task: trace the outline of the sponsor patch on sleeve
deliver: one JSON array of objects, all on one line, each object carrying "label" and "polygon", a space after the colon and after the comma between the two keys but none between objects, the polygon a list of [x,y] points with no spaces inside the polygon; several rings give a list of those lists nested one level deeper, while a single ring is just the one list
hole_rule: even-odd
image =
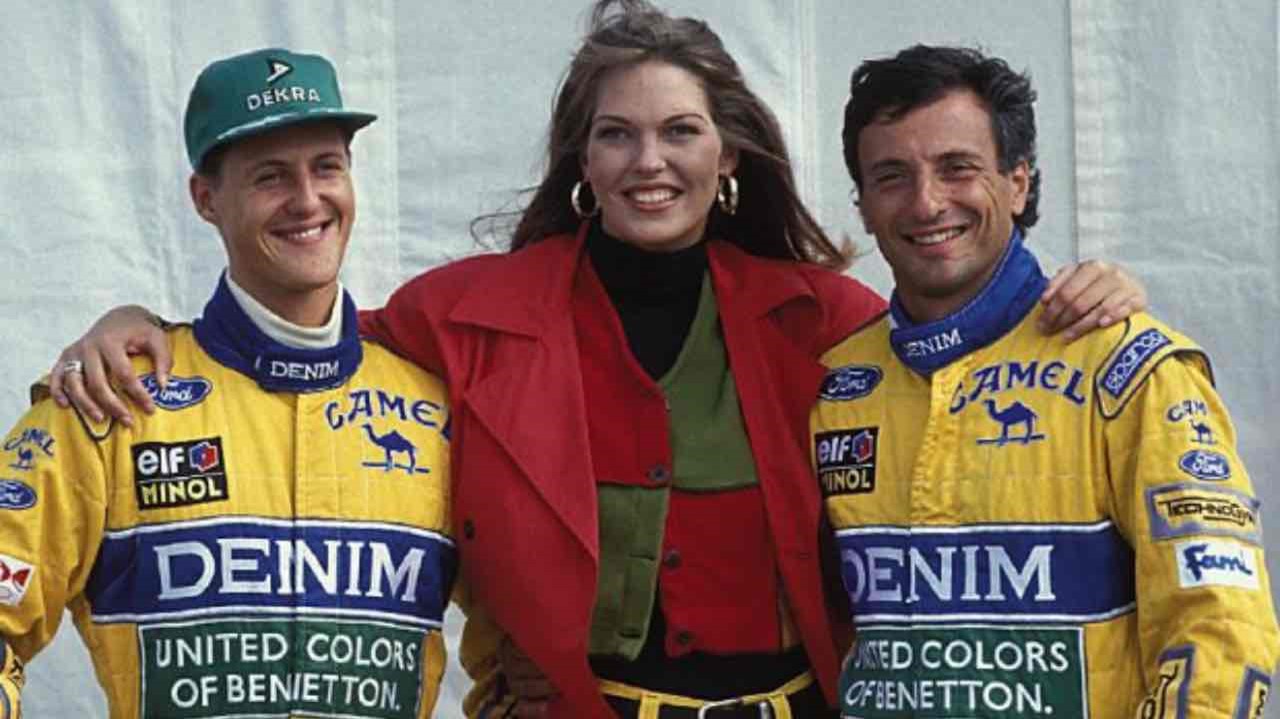
[{"label": "sponsor patch on sleeve", "polygon": [[1229,461],[1225,455],[1215,451],[1200,449],[1193,449],[1183,454],[1179,459],[1178,466],[1185,473],[1195,478],[1207,481],[1221,481],[1231,478],[1231,470]]},{"label": "sponsor patch on sleeve", "polygon": [[1172,343],[1171,339],[1157,329],[1151,328],[1140,333],[1120,350],[1106,370],[1101,384],[1104,390],[1114,397],[1119,399],[1143,365],[1161,348]]},{"label": "sponsor patch on sleeve", "polygon": [[1184,421],[1194,420],[1199,417],[1209,416],[1208,404],[1200,398],[1182,400],[1170,406],[1166,411],[1165,415],[1167,420],[1172,423],[1180,423]]},{"label": "sponsor patch on sleeve", "polygon": [[875,486],[878,427],[868,427],[819,433],[814,436],[814,445],[817,473],[824,498],[833,496],[872,493]]},{"label": "sponsor patch on sleeve", "polygon": [[877,366],[847,365],[829,371],[823,381],[819,393],[820,399],[835,401],[843,401],[861,398],[870,394],[883,378],[883,371]]},{"label": "sponsor patch on sleeve", "polygon": [[1161,655],[1156,681],[1150,693],[1143,702],[1137,715],[1145,719],[1183,719],[1187,716],[1188,696],[1194,665],[1194,648],[1190,646],[1183,646],[1168,650]]},{"label": "sponsor patch on sleeve", "polygon": [[1206,538],[1198,540],[1181,542],[1175,545],[1175,556],[1181,588],[1189,588],[1214,585],[1257,590],[1259,586],[1257,555],[1253,548],[1228,540]]},{"label": "sponsor patch on sleeve", "polygon": [[1146,495],[1151,537],[1157,541],[1204,534],[1234,537],[1258,546],[1262,544],[1259,521],[1260,501],[1254,497],[1226,488],[1217,488],[1195,483],[1178,483],[1147,488]]},{"label": "sponsor patch on sleeve", "polygon": [[40,427],[18,427],[7,437],[3,445],[3,451],[10,454],[6,457],[8,468],[23,472],[33,470],[36,461],[42,458],[54,458],[55,439],[48,430]]},{"label": "sponsor patch on sleeve", "polygon": [[1271,681],[1269,674],[1252,667],[1246,667],[1244,679],[1232,719],[1261,719],[1264,715],[1264,708],[1269,694]]},{"label": "sponsor patch on sleeve", "polygon": [[0,554],[0,604],[8,606],[17,606],[23,599],[35,572],[35,568],[27,563],[5,554]]},{"label": "sponsor patch on sleeve", "polygon": [[34,506],[37,500],[37,495],[35,489],[24,482],[12,479],[0,479],[0,509],[17,510],[27,509]]}]

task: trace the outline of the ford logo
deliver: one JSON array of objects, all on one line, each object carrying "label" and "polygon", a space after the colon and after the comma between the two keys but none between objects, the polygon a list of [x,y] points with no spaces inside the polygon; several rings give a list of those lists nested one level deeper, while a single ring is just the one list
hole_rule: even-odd
[{"label": "ford logo", "polygon": [[819,392],[819,397],[825,400],[844,401],[864,397],[870,394],[883,378],[883,372],[879,367],[851,365],[831,370],[825,377]]},{"label": "ford logo", "polygon": [[154,373],[140,377],[140,381],[158,406],[168,410],[177,410],[192,406],[204,400],[211,392],[212,384],[209,380],[199,377],[184,378],[175,376],[171,377],[163,391],[158,386]]},{"label": "ford logo", "polygon": [[25,483],[17,480],[0,479],[0,509],[25,509],[34,506],[36,502],[36,493],[34,489]]},{"label": "ford logo", "polygon": [[1228,460],[1224,455],[1212,451],[1197,449],[1184,453],[1179,460],[1179,467],[1188,474],[1199,479],[1209,481],[1221,481],[1229,478],[1231,474]]}]

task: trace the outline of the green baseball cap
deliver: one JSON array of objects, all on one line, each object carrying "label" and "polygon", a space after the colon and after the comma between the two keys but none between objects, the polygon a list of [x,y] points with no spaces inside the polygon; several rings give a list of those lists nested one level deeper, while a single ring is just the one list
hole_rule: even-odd
[{"label": "green baseball cap", "polygon": [[296,53],[280,48],[267,48],[216,61],[205,68],[198,77],[189,97],[184,120],[186,147],[192,167],[198,169],[209,151],[230,141],[296,123],[323,120],[338,120],[353,132],[374,121],[377,115],[344,109],[334,68],[327,59],[318,55]]}]

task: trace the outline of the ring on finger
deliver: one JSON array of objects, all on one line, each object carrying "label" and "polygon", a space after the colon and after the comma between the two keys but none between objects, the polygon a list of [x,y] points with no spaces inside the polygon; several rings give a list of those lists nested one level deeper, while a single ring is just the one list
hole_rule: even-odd
[{"label": "ring on finger", "polygon": [[83,361],[76,359],[68,360],[63,363],[60,368],[63,373],[78,373],[83,372],[84,366]]}]

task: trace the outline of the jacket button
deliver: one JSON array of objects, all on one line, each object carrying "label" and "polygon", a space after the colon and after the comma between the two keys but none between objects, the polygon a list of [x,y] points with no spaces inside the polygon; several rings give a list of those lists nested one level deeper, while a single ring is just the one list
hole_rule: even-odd
[{"label": "jacket button", "polygon": [[672,549],[666,553],[663,559],[663,565],[668,569],[677,569],[681,564],[682,560],[678,550]]},{"label": "jacket button", "polygon": [[676,632],[674,639],[675,638],[676,643],[682,646],[687,646],[692,643],[694,637],[693,633],[687,630],[680,630]]},{"label": "jacket button", "polygon": [[469,540],[474,538],[475,534],[475,530],[474,523],[469,519],[463,521],[463,536]]},{"label": "jacket button", "polygon": [[670,480],[670,472],[666,466],[662,464],[656,464],[647,471],[647,479],[654,484],[664,484]]}]

